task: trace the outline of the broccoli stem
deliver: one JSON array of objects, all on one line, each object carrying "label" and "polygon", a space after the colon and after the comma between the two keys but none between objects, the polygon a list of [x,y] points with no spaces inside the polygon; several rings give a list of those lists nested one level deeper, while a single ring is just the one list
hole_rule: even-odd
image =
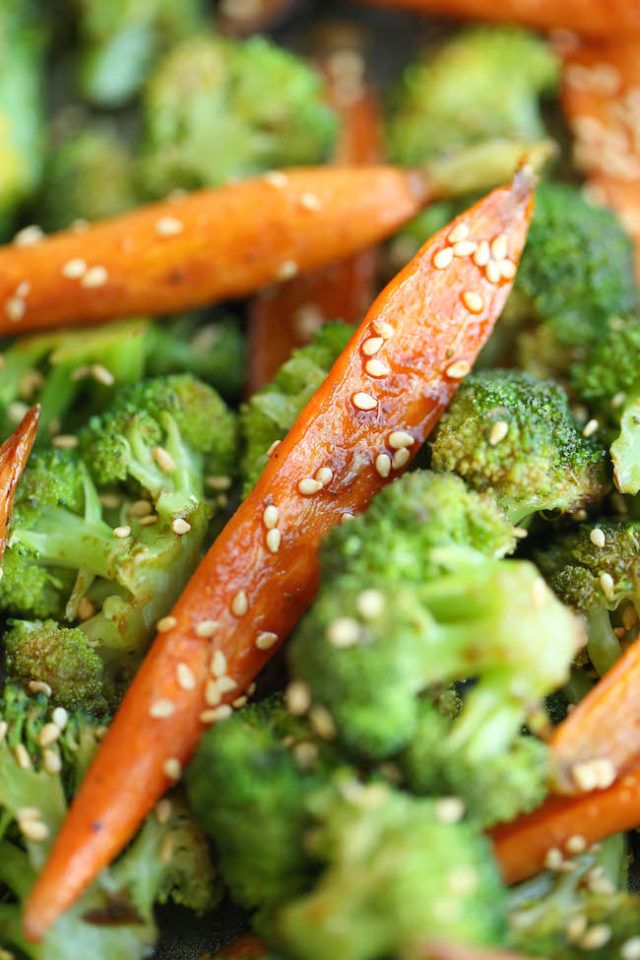
[{"label": "broccoli stem", "polygon": [[124,540],[116,540],[110,527],[104,523],[88,523],[85,519],[58,508],[50,508],[39,513],[38,530],[29,530],[18,527],[11,535],[10,546],[19,545],[36,554],[43,564],[87,571],[91,574],[109,579],[115,579],[115,571],[127,548]]},{"label": "broccoli stem", "polygon": [[425,163],[424,168],[429,183],[433,185],[439,197],[459,196],[463,194],[488,189],[512,177],[524,157],[536,169],[541,169],[554,154],[555,148],[551,141],[517,141],[502,139],[494,139],[456,150]]},{"label": "broccoli stem", "polygon": [[588,639],[587,650],[590,658],[599,675],[606,673],[622,654],[620,644],[612,629],[608,608],[600,605],[588,611],[586,615]]},{"label": "broccoli stem", "polygon": [[621,492],[634,495],[640,491],[640,396],[636,394],[627,400],[620,419],[620,433],[611,446],[610,451],[614,466],[614,474],[616,485]]}]

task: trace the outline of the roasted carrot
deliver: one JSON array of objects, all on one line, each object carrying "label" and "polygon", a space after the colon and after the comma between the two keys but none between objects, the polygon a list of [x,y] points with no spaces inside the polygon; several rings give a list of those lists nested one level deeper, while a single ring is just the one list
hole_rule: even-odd
[{"label": "roasted carrot", "polygon": [[372,0],[377,4],[403,8],[421,13],[436,13],[461,19],[520,22],[539,28],[561,28],[595,36],[625,35],[631,33],[640,33],[640,8],[635,0],[553,0],[504,0],[500,3],[493,3],[488,0]]},{"label": "roasted carrot", "polygon": [[251,33],[264,30],[273,25],[277,25],[285,16],[299,5],[299,0],[260,0],[256,3],[248,4],[235,0],[223,0],[217,22],[217,27],[220,32],[232,36],[244,36]]},{"label": "roasted carrot", "polygon": [[121,316],[164,314],[222,299],[247,295],[277,280],[284,279],[370,247],[394,231],[421,208],[434,193],[425,175],[389,166],[374,166],[360,169],[323,167],[289,170],[143,207],[80,231],[67,230],[29,246],[0,247],[0,333],[14,333],[59,325],[90,324]]},{"label": "roasted carrot", "polygon": [[[340,319],[348,323],[357,323],[372,300],[379,257],[374,247],[354,256],[261,292],[252,302],[249,313],[249,387],[252,393],[271,380],[281,365],[296,347],[304,345],[317,327],[327,320]],[[319,65],[326,78],[327,98],[340,118],[340,133],[334,157],[336,165],[379,163],[383,154],[380,109],[376,95],[365,80],[365,62],[359,50],[359,37],[336,37],[335,49],[320,58]]]},{"label": "roasted carrot", "polygon": [[419,954],[425,960],[528,960],[520,954],[491,948],[482,948],[456,944],[435,942],[426,944]]},{"label": "roasted carrot", "polygon": [[36,436],[40,414],[40,407],[36,406],[28,411],[14,432],[0,446],[0,561],[4,555],[7,539],[7,531],[11,515],[16,487],[25,467]]},{"label": "roasted carrot", "polygon": [[563,108],[574,137],[574,157],[576,164],[588,178],[588,191],[593,200],[615,210],[636,244],[636,272],[640,279],[640,138],[639,134],[640,104],[638,93],[640,85],[640,38],[594,42],[575,40],[559,47],[564,59],[562,94]]},{"label": "roasted carrot", "polygon": [[267,960],[268,955],[267,950],[263,943],[255,936],[248,934],[233,942],[216,954],[214,960]]},{"label": "roasted carrot", "polygon": [[[131,685],[72,806],[25,910],[25,931],[36,941],[123,847],[169,784],[179,776],[206,725],[224,718],[298,620],[314,595],[318,578],[317,549],[323,535],[346,516],[364,510],[372,496],[408,464],[430,432],[491,331],[509,293],[513,273],[525,240],[533,206],[531,173],[527,167],[517,174],[512,186],[496,190],[435,235],[377,298],[325,381],[301,413],[288,435],[273,451],[259,481],[220,534],[185,589]],[[475,249],[502,234],[511,263],[496,285],[474,261]]]},{"label": "roasted carrot", "polygon": [[640,765],[631,770],[607,789],[590,791],[575,797],[552,796],[537,810],[511,823],[495,828],[492,833],[496,854],[506,883],[515,883],[534,875],[553,859],[559,861],[560,855],[569,856],[583,848],[614,834],[636,828],[640,823]]}]

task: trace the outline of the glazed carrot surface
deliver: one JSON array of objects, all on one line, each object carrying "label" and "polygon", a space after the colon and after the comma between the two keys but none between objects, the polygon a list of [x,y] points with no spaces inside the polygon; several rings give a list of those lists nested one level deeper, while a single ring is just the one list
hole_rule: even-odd
[{"label": "glazed carrot surface", "polygon": [[28,411],[12,435],[5,440],[0,447],[0,561],[3,556],[7,540],[7,530],[11,515],[16,487],[25,467],[36,437],[40,413],[40,407],[35,407]]},{"label": "glazed carrot surface", "polygon": [[[512,280],[488,281],[485,268],[476,265],[472,256],[453,256],[452,244],[462,238],[490,241],[503,233],[509,259],[517,263],[524,244],[533,207],[531,174],[523,169],[510,187],[497,189],[434,236],[376,300],[325,381],[271,457],[258,482],[212,546],[174,608],[166,632],[160,633],[126,694],[94,762],[86,776],[25,909],[25,931],[36,941],[124,846],[167,787],[178,777],[207,725],[224,718],[298,620],[314,595],[318,578],[317,551],[320,538],[346,515],[363,510],[373,495],[403,469],[428,435],[489,335],[511,289]],[[414,438],[409,459],[393,467],[388,433],[401,427]],[[179,685],[178,664],[187,665],[196,680],[191,690]],[[167,699],[173,706],[169,716],[155,717],[153,706]]]},{"label": "glazed carrot surface", "polygon": [[494,949],[486,949],[457,944],[443,943],[426,944],[423,956],[424,960],[528,960],[520,954]]},{"label": "glazed carrot surface", "polygon": [[0,332],[15,334],[58,325],[85,325],[123,316],[166,313],[252,293],[263,287],[372,246],[418,212],[431,196],[423,175],[390,166],[374,166],[363,169],[344,167],[304,168],[263,176],[215,190],[201,191],[170,201],[148,205],[86,229],[60,233],[28,246],[5,246],[0,249]]}]

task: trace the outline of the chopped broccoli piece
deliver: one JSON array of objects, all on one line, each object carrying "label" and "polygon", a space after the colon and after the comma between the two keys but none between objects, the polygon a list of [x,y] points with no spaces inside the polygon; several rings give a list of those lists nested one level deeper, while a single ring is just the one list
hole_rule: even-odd
[{"label": "chopped broccoli piece", "polygon": [[246,493],[254,486],[267,461],[267,452],[275,441],[283,439],[308,401],[325,379],[335,361],[353,334],[353,328],[339,323],[324,324],[310,344],[293,352],[292,357],[284,363],[270,384],[254,394],[241,410],[240,420],[245,446],[242,468]]},{"label": "chopped broccoli piece", "polygon": [[158,56],[173,45],[203,29],[206,22],[202,0],[145,0],[144,4],[135,0],[115,0],[106,5],[99,0],[72,0],[77,12],[80,47],[78,62],[78,79],[83,96],[92,104],[105,108],[122,107],[138,92],[153,66]]},{"label": "chopped broccoli piece", "polygon": [[160,197],[178,187],[189,189],[224,184],[234,177],[246,176],[281,166],[319,162],[329,154],[336,130],[336,118],[325,102],[321,77],[306,63],[260,36],[239,42],[204,33],[175,47],[158,65],[145,88],[143,100],[143,129],[139,175],[142,188],[149,196]]},{"label": "chopped broccoli piece", "polygon": [[[550,381],[540,381],[528,374],[514,371],[492,370],[470,376],[464,381],[439,424],[433,445],[432,465],[434,470],[457,472],[473,489],[492,492],[513,523],[520,523],[535,513],[544,510],[571,512],[602,497],[608,489],[604,452],[594,440],[585,439],[570,412],[566,395],[560,386]],[[505,431],[496,441],[496,430]]]}]

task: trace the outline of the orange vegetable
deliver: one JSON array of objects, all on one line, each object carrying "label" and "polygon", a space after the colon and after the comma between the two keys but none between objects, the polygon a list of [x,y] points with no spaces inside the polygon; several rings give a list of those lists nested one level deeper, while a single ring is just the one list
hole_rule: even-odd
[{"label": "orange vegetable", "polygon": [[426,960],[527,960],[523,955],[491,948],[483,948],[447,943],[430,943],[425,945],[424,952],[420,954]]},{"label": "orange vegetable", "polygon": [[215,955],[214,960],[267,960],[267,949],[257,937],[250,934],[244,936],[233,942]]},{"label": "orange vegetable", "polygon": [[636,244],[636,273],[640,279],[640,137],[638,133],[640,113],[638,90],[640,86],[640,38],[604,42],[571,41],[558,47],[564,58],[562,97],[563,108],[574,137],[574,157],[577,165],[588,178],[588,191],[593,200],[614,209]]},{"label": "orange vegetable", "polygon": [[640,33],[640,7],[635,0],[560,0],[503,0],[499,4],[488,0],[373,0],[376,4],[398,7],[422,13],[437,13],[455,18],[481,20],[521,22],[539,28],[562,28],[596,36],[623,35],[633,32]]},{"label": "orange vegetable", "polygon": [[299,4],[299,0],[261,0],[256,4],[250,4],[238,3],[233,0],[227,0],[221,4],[221,11],[217,19],[217,27],[220,32],[233,36],[242,36],[263,30],[276,23]]},{"label": "orange vegetable", "polygon": [[80,231],[69,230],[27,246],[0,247],[0,333],[25,332],[58,325],[85,325],[123,316],[169,313],[223,299],[248,295],[268,284],[368,248],[390,234],[420,210],[434,192],[423,175],[386,165],[363,168],[304,168],[255,178],[214,190],[204,190],[174,200],[148,205]]},{"label": "orange vegetable", "polygon": [[36,406],[28,411],[14,432],[0,446],[0,561],[4,555],[7,539],[7,530],[11,515],[16,487],[25,467],[36,436],[41,408]]},{"label": "orange vegetable", "polygon": [[[341,319],[348,323],[357,323],[373,297],[378,261],[377,251],[373,247],[352,257],[300,276],[275,288],[267,288],[253,300],[249,314],[249,386],[252,393],[269,382],[294,349],[307,343],[315,330],[326,320]],[[327,98],[339,116],[341,129],[334,158],[336,164],[364,164],[380,162],[383,153],[380,108],[377,98],[358,70],[359,65],[364,72],[364,62],[351,38],[350,42],[323,57],[320,64],[327,81]]]},{"label": "orange vegetable", "polygon": [[[526,169],[517,174],[512,186],[497,189],[434,236],[378,297],[324,382],[303,410],[286,438],[273,450],[261,478],[214,543],[171,613],[132,683],[85,778],[25,909],[25,931],[36,941],[126,844],[152,807],[188,761],[206,725],[223,719],[295,624],[315,594],[318,576],[317,551],[321,538],[347,515],[364,510],[373,495],[404,468],[424,442],[488,337],[510,291],[511,278],[492,283],[470,255],[454,255],[452,244],[463,238],[482,242],[503,234],[511,261],[518,263],[533,208],[531,173]],[[400,456],[389,443],[391,431],[408,432],[414,440]]]}]

